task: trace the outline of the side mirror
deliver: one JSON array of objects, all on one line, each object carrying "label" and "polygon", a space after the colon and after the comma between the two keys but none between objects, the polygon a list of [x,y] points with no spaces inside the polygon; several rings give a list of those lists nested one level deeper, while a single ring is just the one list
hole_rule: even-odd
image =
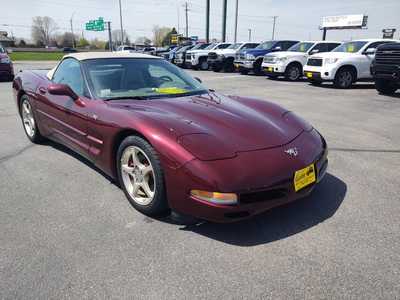
[{"label": "side mirror", "polygon": [[318,49],[315,49],[311,50],[310,54],[312,55],[313,54],[319,53],[319,50]]},{"label": "side mirror", "polygon": [[362,53],[365,55],[372,55],[376,53],[376,48],[369,48]]},{"label": "side mirror", "polygon": [[275,47],[271,50],[274,51],[280,51],[283,49],[279,46]]},{"label": "side mirror", "polygon": [[52,95],[68,96],[75,100],[79,99],[79,97],[68,85],[64,84],[51,84],[48,88],[48,93]]},{"label": "side mirror", "polygon": [[202,80],[200,78],[196,77],[193,78],[196,80],[200,83],[202,83]]}]

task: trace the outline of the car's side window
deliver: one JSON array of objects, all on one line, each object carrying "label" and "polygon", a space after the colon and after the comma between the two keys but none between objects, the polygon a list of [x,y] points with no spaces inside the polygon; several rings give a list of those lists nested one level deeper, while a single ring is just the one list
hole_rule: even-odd
[{"label": "car's side window", "polygon": [[228,44],[222,44],[218,46],[217,45],[217,49],[225,49],[231,45]]},{"label": "car's side window", "polygon": [[379,46],[386,43],[390,43],[387,41],[378,41],[380,42],[375,42],[370,44],[365,50],[370,49],[375,49]]},{"label": "car's side window", "polygon": [[68,59],[63,60],[56,70],[52,79],[53,82],[61,84],[67,84],[77,95],[84,96],[84,82],[83,77],[81,71],[80,64],[77,60],[70,58],[66,58]]},{"label": "car's side window", "polygon": [[328,49],[326,50],[329,52],[336,48],[341,44],[339,43],[328,43],[327,46]]},{"label": "car's side window", "polygon": [[253,49],[259,45],[255,43],[248,43],[246,44],[242,47],[242,50],[249,49]]},{"label": "car's side window", "polygon": [[290,48],[292,46],[298,42],[290,41],[285,41],[283,44],[282,50],[286,50]]},{"label": "car's side window", "polygon": [[311,48],[309,52],[310,54],[315,53],[320,53],[329,51],[327,49],[327,44],[325,43],[319,43],[317,44],[313,47]]}]

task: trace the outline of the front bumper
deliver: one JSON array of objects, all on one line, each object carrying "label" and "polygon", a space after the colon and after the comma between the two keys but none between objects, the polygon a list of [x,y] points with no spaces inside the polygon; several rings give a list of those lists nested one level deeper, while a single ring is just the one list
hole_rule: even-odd
[{"label": "front bumper", "polygon": [[281,63],[269,63],[263,62],[262,65],[263,70],[267,75],[270,74],[280,75],[284,74],[287,66]]},{"label": "front bumper", "polygon": [[248,60],[235,60],[234,63],[235,68],[239,70],[242,69],[252,70],[254,67],[254,61]]},{"label": "front bumper", "polygon": [[226,59],[221,57],[217,57],[219,58],[209,58],[207,59],[207,63],[212,67],[222,67],[224,64]]},{"label": "front bumper", "polygon": [[333,81],[335,77],[336,72],[338,68],[334,65],[320,66],[311,66],[305,65],[303,68],[303,72],[305,77],[312,80],[327,81]]},{"label": "front bumper", "polygon": [[178,65],[183,65],[185,62],[186,61],[182,58],[176,58],[175,60],[175,64]]},{"label": "front bumper", "polygon": [[10,64],[0,63],[0,77],[9,77],[14,76],[13,64],[11,62]]},{"label": "front bumper", "polygon": [[371,75],[375,78],[379,79],[383,79],[400,83],[400,65],[392,65],[376,64],[372,64],[370,70]]},{"label": "front bumper", "polygon": [[[328,165],[326,143],[316,130],[309,132],[303,132],[293,141],[285,146],[262,150],[238,153],[235,158],[222,160],[208,161],[193,160],[180,169],[174,171],[168,170],[166,179],[169,203],[171,208],[179,213],[210,221],[223,223],[232,222],[251,217],[274,207],[285,204],[309,195],[317,183],[321,181],[326,172]],[[213,191],[218,191],[224,193],[233,192],[239,195],[238,205],[219,205],[200,200],[190,196],[190,190],[194,189]],[[302,169],[314,162],[316,168],[317,182],[297,192],[294,189],[293,179],[295,171]],[[295,158],[288,155],[283,150],[296,146],[303,153]],[[245,169],[244,166],[252,166]]]}]

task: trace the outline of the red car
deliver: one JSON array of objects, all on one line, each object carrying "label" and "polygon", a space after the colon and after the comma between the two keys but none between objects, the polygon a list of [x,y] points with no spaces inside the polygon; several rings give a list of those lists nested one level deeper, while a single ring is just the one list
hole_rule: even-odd
[{"label": "red car", "polygon": [[249,217],[276,206],[307,196],[323,177],[327,168],[327,146],[323,137],[309,124],[292,112],[270,102],[234,96],[225,96],[209,90],[182,70],[163,59],[142,54],[116,53],[78,53],[65,56],[55,69],[46,74],[41,71],[26,71],[18,74],[13,83],[15,98],[27,136],[34,143],[47,138],[63,144],[84,156],[99,168],[117,180],[132,205],[141,212],[153,216],[169,211],[184,215],[217,222],[230,222]]},{"label": "red car", "polygon": [[11,60],[7,53],[6,49],[4,49],[0,44],[0,79],[10,81],[12,81],[14,77],[14,73],[12,61]]}]

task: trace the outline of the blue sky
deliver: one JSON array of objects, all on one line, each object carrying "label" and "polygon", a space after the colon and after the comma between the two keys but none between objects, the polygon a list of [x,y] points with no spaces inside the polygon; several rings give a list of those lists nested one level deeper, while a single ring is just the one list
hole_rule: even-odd
[{"label": "blue sky", "polygon": [[[320,39],[323,33],[318,29],[322,16],[349,14],[364,14],[369,15],[368,30],[355,30],[333,31],[328,32],[328,39],[341,40],[372,37],[381,37],[383,28],[397,28],[396,38],[399,38],[400,24],[400,0],[341,0],[329,1],[323,0],[317,1],[305,0],[301,1],[289,0],[239,0],[239,19],[238,40],[247,40],[249,27],[253,30],[253,41],[267,40],[271,37],[272,23],[270,16],[277,15],[276,38],[307,39]],[[0,19],[0,30],[12,31],[15,36],[29,38],[32,17],[46,15],[51,17],[57,22],[61,32],[69,29],[69,20],[74,12],[73,24],[76,32],[82,33],[85,21],[102,16],[107,20],[111,20],[114,28],[119,28],[119,15],[118,0],[12,0],[2,3],[2,13]],[[178,27],[178,13],[180,31],[184,33],[184,0],[122,0],[123,10],[124,26],[132,40],[140,36],[152,37],[152,29],[154,25]],[[189,6],[189,34],[204,37],[205,17],[205,0],[188,0]],[[211,38],[221,38],[222,0],[211,0]],[[235,0],[228,0],[227,38],[232,41],[234,29],[234,12]],[[84,32],[85,37],[92,38],[97,37],[104,40],[108,37],[105,32],[101,33]]]}]

